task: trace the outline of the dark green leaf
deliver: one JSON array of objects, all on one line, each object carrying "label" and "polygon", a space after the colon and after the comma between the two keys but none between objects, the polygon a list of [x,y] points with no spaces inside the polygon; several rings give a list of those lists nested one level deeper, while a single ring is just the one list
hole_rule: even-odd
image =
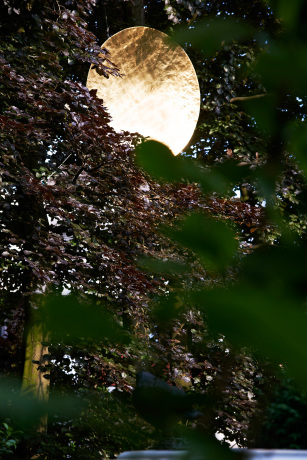
[{"label": "dark green leaf", "polygon": [[252,26],[240,22],[227,19],[220,19],[218,18],[210,21],[206,20],[197,23],[195,27],[187,28],[183,29],[175,34],[175,40],[183,46],[187,43],[190,43],[194,46],[200,48],[206,57],[210,56],[220,49],[222,44],[228,43],[232,41],[245,40],[251,38],[254,33]]},{"label": "dark green leaf", "polygon": [[206,267],[221,270],[225,269],[232,261],[238,247],[238,243],[235,238],[236,236],[234,231],[230,229],[228,225],[220,221],[215,220],[200,213],[196,213],[188,216],[182,223],[179,229],[170,228],[164,231],[169,236],[186,247],[195,252],[195,253]]},{"label": "dark green leaf", "polygon": [[43,320],[47,329],[50,333],[53,340],[63,341],[67,343],[71,342],[75,342],[80,338],[85,338],[95,340],[115,340],[125,342],[127,341],[127,337],[123,331],[103,305],[98,305],[93,302],[85,304],[73,296],[60,296],[49,298],[43,311]]},{"label": "dark green leaf", "polygon": [[184,273],[189,271],[189,267],[185,264],[178,261],[168,260],[164,261],[159,259],[155,259],[147,257],[148,258],[140,258],[138,261],[140,265],[147,270],[157,273],[172,275],[176,275]]}]

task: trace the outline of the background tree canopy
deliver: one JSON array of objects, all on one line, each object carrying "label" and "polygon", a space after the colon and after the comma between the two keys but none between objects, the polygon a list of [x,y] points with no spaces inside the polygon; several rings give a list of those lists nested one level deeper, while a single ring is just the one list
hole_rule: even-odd
[{"label": "background tree canopy", "polygon": [[[222,433],[224,444],[236,442],[240,446],[305,448],[305,389],[306,213],[306,7],[301,0],[203,2],[198,0],[68,0],[7,0],[1,3],[0,158],[0,242],[1,264],[0,411],[1,429],[0,454],[9,458],[90,458],[113,457],[125,450],[150,448],[156,443],[157,432],[136,414],[131,399],[137,369],[143,368],[192,394],[206,395],[198,401],[204,415],[195,428],[181,425],[181,434],[194,439],[193,448],[221,456],[219,446],[213,442],[215,433]],[[104,103],[84,86],[91,63],[107,78],[119,78],[120,71],[106,50],[99,48],[106,38],[124,28],[142,23],[168,33],[185,48],[195,67],[202,92],[201,113],[197,128],[188,149],[176,158],[155,142],[141,143],[137,133],[116,133],[109,125],[110,117]]]}]

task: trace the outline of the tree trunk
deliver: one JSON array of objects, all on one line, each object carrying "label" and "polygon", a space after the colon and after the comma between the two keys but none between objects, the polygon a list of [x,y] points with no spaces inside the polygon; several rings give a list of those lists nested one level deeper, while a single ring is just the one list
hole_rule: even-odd
[{"label": "tree trunk", "polygon": [[[47,338],[42,321],[36,318],[31,321],[26,333],[25,344],[25,359],[22,383],[22,392],[32,396],[42,403],[47,403],[49,398],[49,377],[50,373],[48,363],[49,365],[49,360],[48,347],[44,345]],[[38,432],[47,432],[47,413],[40,418],[37,429]]]},{"label": "tree trunk", "polygon": [[132,17],[132,25],[135,26],[144,26],[144,0],[130,0],[131,5]]}]

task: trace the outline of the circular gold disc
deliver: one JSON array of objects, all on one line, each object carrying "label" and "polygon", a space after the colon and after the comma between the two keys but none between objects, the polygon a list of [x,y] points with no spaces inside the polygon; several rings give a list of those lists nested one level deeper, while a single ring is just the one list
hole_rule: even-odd
[{"label": "circular gold disc", "polygon": [[116,131],[124,131],[135,132],[163,143],[168,146],[175,155],[180,153],[188,143],[192,136],[199,116],[200,102],[200,94],[198,81],[193,65],[184,50],[177,44],[171,41],[167,35],[155,29],[140,26],[124,29],[108,39],[101,47],[108,49],[111,55],[111,60],[118,66],[123,77],[113,77],[107,78],[100,76],[94,68],[90,69],[86,85],[90,89],[97,89],[97,96],[102,99],[112,118],[111,124]]}]

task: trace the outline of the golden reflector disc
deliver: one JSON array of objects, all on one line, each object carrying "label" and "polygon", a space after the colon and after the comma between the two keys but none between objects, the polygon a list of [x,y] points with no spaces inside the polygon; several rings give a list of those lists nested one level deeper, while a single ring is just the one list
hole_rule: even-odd
[{"label": "golden reflector disc", "polygon": [[200,94],[198,81],[193,65],[185,52],[178,44],[171,42],[167,35],[155,29],[140,26],[124,29],[108,39],[101,47],[108,49],[111,55],[111,60],[118,66],[123,77],[113,77],[107,78],[99,75],[95,69],[91,68],[88,75],[87,86],[90,90],[97,89],[97,96],[102,99],[112,118],[111,124],[116,131],[125,131],[136,132],[142,135],[166,144],[175,155],[180,153],[188,143],[192,136],[199,116],[200,102]]}]

